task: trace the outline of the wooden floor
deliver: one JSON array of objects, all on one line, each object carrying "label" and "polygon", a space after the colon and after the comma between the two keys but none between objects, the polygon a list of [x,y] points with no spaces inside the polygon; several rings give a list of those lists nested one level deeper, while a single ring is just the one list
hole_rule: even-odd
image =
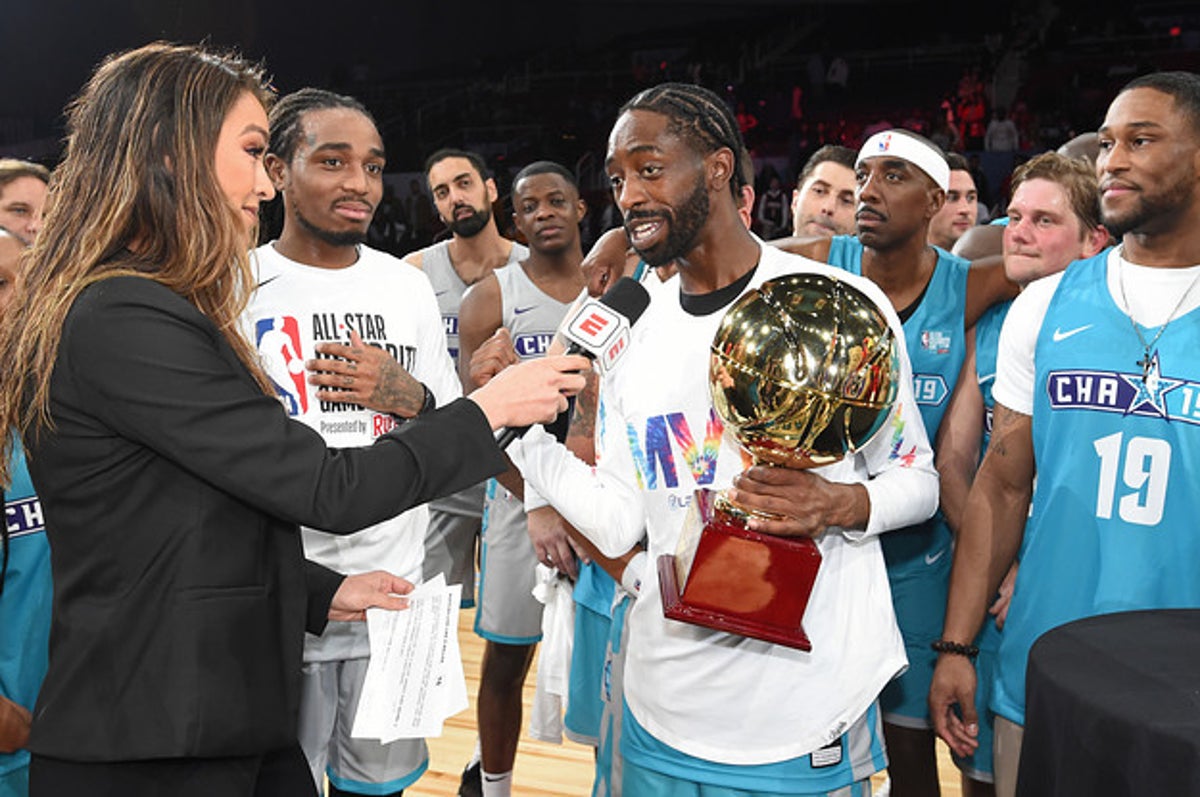
[{"label": "wooden floor", "polygon": [[[482,640],[473,632],[474,610],[462,610],[459,619],[459,635],[468,692],[471,699],[471,708],[448,720],[442,737],[428,740],[431,757],[430,767],[417,783],[405,790],[406,797],[444,797],[456,795],[462,769],[471,756],[475,743],[475,710],[474,697],[478,688],[479,670],[483,649]],[[565,740],[563,746],[534,741],[523,732],[514,771],[513,797],[579,797],[590,794],[593,773],[591,749]],[[946,746],[938,741],[938,758],[943,797],[961,797],[959,775],[950,760]],[[536,673],[531,671],[525,686],[525,715],[527,724]],[[877,789],[885,778],[881,773],[873,781]]]}]

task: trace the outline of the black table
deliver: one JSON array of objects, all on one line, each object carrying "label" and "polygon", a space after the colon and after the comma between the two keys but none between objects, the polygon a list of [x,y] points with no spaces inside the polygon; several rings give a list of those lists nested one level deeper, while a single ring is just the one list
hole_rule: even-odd
[{"label": "black table", "polygon": [[1026,721],[1017,791],[1019,797],[1060,797],[1108,795],[1200,795],[1200,610],[1156,610],[1103,615],[1076,621],[1047,632],[1032,646],[1027,671]]}]

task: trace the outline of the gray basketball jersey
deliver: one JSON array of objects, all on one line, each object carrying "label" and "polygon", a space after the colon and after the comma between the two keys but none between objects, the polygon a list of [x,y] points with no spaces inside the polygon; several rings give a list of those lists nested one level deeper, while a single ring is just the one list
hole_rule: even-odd
[{"label": "gray basketball jersey", "polygon": [[[433,287],[443,320],[450,355],[457,367],[459,348],[459,311],[463,295],[468,286],[459,276],[453,266],[449,253],[450,238],[431,246],[421,251],[423,269]],[[507,263],[512,264],[527,257],[529,253],[527,248],[517,242],[513,242]]]},{"label": "gray basketball jersey", "polygon": [[[459,312],[463,295],[468,286],[459,276],[452,263],[449,252],[450,238],[421,250],[421,267],[432,285],[443,321],[449,353],[457,369],[459,350]],[[485,481],[459,492],[430,503],[432,510],[447,512],[452,514],[479,517],[482,509]],[[512,264],[528,256],[528,248],[514,241],[510,250],[508,264]]]},{"label": "gray basketball jersey", "polygon": [[571,304],[561,302],[545,293],[536,286],[519,263],[512,263],[495,270],[494,274],[499,282],[502,304],[502,322],[511,333],[514,347],[519,357],[524,360],[543,356],[548,349],[555,333]]},{"label": "gray basketball jersey", "polygon": [[[479,603],[476,615],[475,631],[486,639],[507,644],[534,644],[541,636],[542,604],[531,595],[536,582],[536,555],[529,537],[523,502],[492,481],[485,500],[485,509]],[[500,288],[503,325],[511,332],[514,347],[522,360],[543,357],[571,303],[559,302],[536,286],[518,262],[494,270]]]}]

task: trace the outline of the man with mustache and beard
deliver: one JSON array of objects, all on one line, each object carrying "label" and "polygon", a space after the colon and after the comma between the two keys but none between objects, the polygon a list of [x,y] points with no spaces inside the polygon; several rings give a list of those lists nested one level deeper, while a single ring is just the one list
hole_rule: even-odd
[{"label": "man with mustache and beard", "polygon": [[[425,173],[438,215],[449,231],[451,237],[404,256],[404,261],[423,270],[433,286],[441,314],[451,357],[457,369],[459,361],[459,311],[464,291],[499,267],[512,264],[528,256],[527,247],[501,236],[492,211],[500,193],[481,156],[459,149],[441,149],[426,159]],[[462,583],[463,608],[474,606],[476,556],[485,486],[481,484],[430,504],[431,518],[426,543],[425,578],[443,574],[449,583]]]},{"label": "man with mustache and beard", "polygon": [[[1100,127],[1097,162],[1101,221],[1120,245],[1029,285],[1013,303],[1001,330],[993,395],[996,402],[991,442],[966,501],[942,638],[956,647],[938,661],[929,702],[939,733],[957,755],[968,754],[978,745],[974,696],[977,675],[967,654],[1002,578],[1020,550],[1021,560],[998,653],[991,708],[995,714],[996,794],[1006,797],[1015,793],[1025,716],[1025,670],[1033,641],[1052,628],[1084,617],[1123,611],[1200,606],[1200,541],[1195,532],[1200,444],[1192,402],[1200,372],[1194,350],[1200,326],[1200,152],[1200,75],[1167,71],[1134,78],[1115,96]],[[1094,792],[1110,790],[1110,782],[1086,781]],[[1104,379],[1105,390],[1080,389]]]},{"label": "man with mustache and beard", "polygon": [[877,304],[900,339],[904,332],[883,291],[865,279],[766,245],[748,231],[739,214],[741,194],[736,173],[745,148],[735,120],[719,96],[699,86],[669,83],[645,90],[625,104],[609,137],[606,168],[633,247],[650,266],[677,265],[678,273],[654,289],[621,359],[602,379],[595,469],[576,458],[537,426],[524,437],[519,466],[526,481],[607,557],[622,554],[647,535],[649,562],[674,551],[696,487],[729,488],[738,504],[779,517],[749,521],[761,533],[813,537],[824,558],[803,622],[813,644],[811,652],[666,619],[657,578],[645,578],[628,615],[621,746],[624,795],[697,794],[702,789],[759,794],[856,794],[869,792],[869,777],[884,765],[876,697],[906,661],[891,607],[878,534],[921,521],[936,510],[937,479],[927,439],[915,408],[908,357],[900,352],[899,395],[883,433],[835,465],[805,471],[746,464],[712,407],[708,386],[709,346],[726,310],[743,293],[777,276],[798,272],[828,275],[857,287]]},{"label": "man with mustache and beard", "polygon": [[[903,322],[908,353],[913,367],[914,395],[928,435],[935,438],[965,357],[967,331],[990,304],[1014,295],[1017,287],[1005,279],[1002,262],[981,268],[926,243],[931,220],[942,208],[950,181],[950,167],[943,153],[931,142],[908,130],[892,129],[872,135],[860,149],[856,161],[856,236],[838,236],[799,247],[799,252],[868,278],[882,289]],[[950,570],[953,536],[940,513],[918,525],[881,538],[895,610],[907,651],[909,668],[887,686],[880,698],[893,797],[937,795],[939,791],[933,732],[926,699],[937,655],[929,646],[941,634]]]},{"label": "man with mustache and beard", "polygon": [[[461,396],[461,387],[448,353],[433,289],[423,272],[363,243],[383,192],[384,148],[372,116],[357,100],[318,89],[303,89],[280,99],[270,113],[271,140],[263,165],[283,198],[284,220],[280,237],[254,251],[258,286],[242,318],[289,413],[318,431],[330,445],[349,447],[369,444],[406,418]],[[299,736],[318,788],[329,777],[330,794],[397,794],[416,780],[427,766],[428,752],[423,740],[402,740],[387,744],[351,738],[350,732],[370,652],[365,623],[330,622],[323,636],[306,636]],[[413,583],[421,583],[428,509],[422,505],[341,539],[307,527],[301,530],[306,557],[348,575],[383,568]]]},{"label": "man with mustache and beard", "polygon": [[[525,246],[501,236],[492,210],[499,197],[499,190],[482,157],[466,150],[447,148],[436,151],[427,158],[424,170],[438,216],[450,233],[450,237],[404,256],[404,261],[422,269],[431,281],[442,317],[450,356],[459,367],[459,311],[465,291],[498,268],[516,263],[530,254]],[[425,578],[443,574],[449,583],[461,583],[463,608],[474,607],[476,565],[486,484],[482,483],[451,496],[430,502],[430,525],[425,542]],[[461,792],[469,797],[480,794],[480,750],[478,746],[464,771]]]}]

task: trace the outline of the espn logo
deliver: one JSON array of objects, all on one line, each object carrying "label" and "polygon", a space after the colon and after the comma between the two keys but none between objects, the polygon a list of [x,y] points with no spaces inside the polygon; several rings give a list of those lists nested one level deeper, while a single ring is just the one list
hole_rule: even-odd
[{"label": "espn logo", "polygon": [[629,323],[622,315],[606,305],[596,300],[588,300],[571,321],[565,331],[567,339],[577,344],[596,359],[600,365],[602,372],[606,372],[613,367],[628,346],[629,342]]}]

